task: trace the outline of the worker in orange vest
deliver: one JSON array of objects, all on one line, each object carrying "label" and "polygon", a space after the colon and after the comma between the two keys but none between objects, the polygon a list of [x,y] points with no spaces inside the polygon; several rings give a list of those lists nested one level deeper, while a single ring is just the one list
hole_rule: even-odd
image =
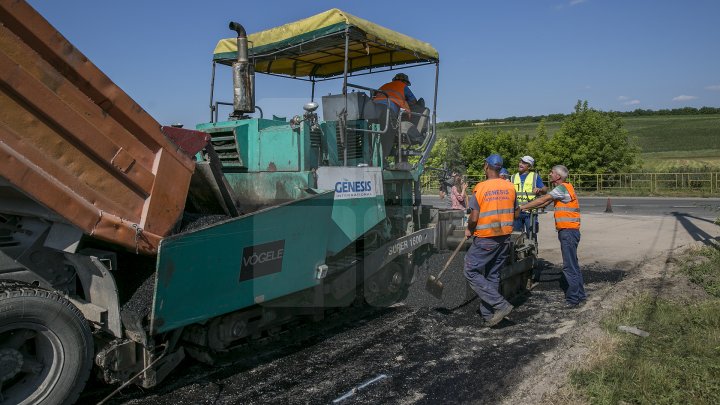
[{"label": "worker in orange vest", "polygon": [[477,294],[481,301],[480,311],[484,326],[491,327],[500,323],[514,308],[499,292],[500,272],[507,262],[510,247],[508,242],[513,226],[514,219],[517,215],[515,190],[513,184],[499,177],[499,173],[503,166],[503,161],[500,155],[492,154],[484,161],[484,170],[487,180],[479,183],[474,188],[468,205],[472,209],[465,232],[467,238],[472,237],[472,244],[465,257],[464,274],[471,287]]},{"label": "worker in orange vest", "polygon": [[[401,118],[405,122],[406,128],[404,129],[409,141],[413,141],[417,143],[422,143],[423,137],[416,127],[419,117],[415,115],[410,114],[411,112],[422,113],[426,110],[423,98],[417,99],[409,87],[411,83],[407,74],[403,73],[398,73],[393,77],[392,81],[381,86],[379,91],[375,92],[372,101],[381,108],[378,117],[381,128],[387,128],[387,132],[381,136],[381,141],[383,153],[383,158],[387,157],[391,152],[393,146],[399,147],[396,143],[397,138],[403,124],[397,119]],[[408,113],[401,116],[403,117],[398,116],[401,108]],[[388,120],[387,109],[389,109],[389,123]]]},{"label": "worker in orange vest", "polygon": [[417,99],[410,89],[409,87],[411,83],[408,76],[404,73],[398,73],[393,78],[391,82],[385,84],[380,87],[381,92],[377,92],[373,98],[374,103],[387,105],[396,117],[399,112],[399,108],[402,108],[407,111],[411,111],[411,105],[417,104]]},{"label": "worker in orange vest", "polygon": [[580,209],[576,193],[572,185],[566,182],[569,173],[567,167],[561,165],[557,165],[552,168],[549,177],[551,182],[555,187],[551,192],[518,207],[519,211],[546,206],[554,201],[554,217],[563,259],[563,272],[564,282],[561,283],[565,293],[566,302],[564,308],[572,309],[584,305],[586,298],[583,278],[579,265],[577,255],[577,249],[580,239]]}]

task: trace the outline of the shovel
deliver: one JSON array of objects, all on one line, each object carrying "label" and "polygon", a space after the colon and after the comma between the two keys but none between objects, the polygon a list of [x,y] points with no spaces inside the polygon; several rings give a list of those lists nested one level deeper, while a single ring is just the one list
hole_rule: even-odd
[{"label": "shovel", "polygon": [[443,288],[444,288],[443,284],[439,279],[449,266],[452,261],[456,255],[460,250],[465,243],[466,239],[459,243],[455,250],[450,257],[442,269],[437,276],[430,275],[426,283],[426,290],[438,299],[442,299]]}]

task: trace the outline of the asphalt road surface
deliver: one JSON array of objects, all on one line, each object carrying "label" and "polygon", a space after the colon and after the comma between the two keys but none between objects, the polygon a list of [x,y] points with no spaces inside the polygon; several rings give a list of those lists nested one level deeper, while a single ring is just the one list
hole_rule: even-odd
[{"label": "asphalt road surface", "polygon": [[[242,362],[224,367],[211,367],[187,359],[158,387],[147,391],[134,386],[124,388],[109,404],[223,404],[306,403],[356,404],[397,403],[406,404],[499,403],[511,397],[523,381],[544,370],[527,365],[552,361],[565,350],[567,342],[563,338],[589,322],[602,306],[603,297],[648,258],[662,256],[675,247],[718,239],[719,229],[712,221],[718,213],[702,207],[718,200],[656,199],[612,199],[613,214],[604,214],[606,199],[581,199],[586,214],[583,218],[583,236],[578,253],[589,299],[594,302],[579,311],[562,309],[563,297],[559,285],[561,262],[551,215],[542,216],[540,232],[540,283],[531,293],[515,300],[516,310],[496,328],[484,329],[479,325],[478,300],[467,294],[462,269],[463,255],[458,255],[442,278],[445,285],[443,300],[437,300],[425,291],[425,282],[430,274],[436,274],[451,254],[447,252],[435,254],[418,275],[407,298],[393,307],[382,309],[347,309],[339,311],[323,322],[307,324],[256,347],[249,347]],[[108,388],[91,385],[81,398],[80,403],[95,403],[109,393]],[[622,215],[624,208],[631,215]]]},{"label": "asphalt road surface", "polygon": [[[675,215],[679,214],[706,219],[714,219],[720,216],[720,198],[675,198],[653,197],[579,197],[581,211],[585,213],[601,213],[606,211],[609,202],[613,213],[623,215],[649,215],[653,216],[662,215]],[[441,201],[438,196],[430,195],[423,195],[422,203],[445,208],[447,202]]]}]

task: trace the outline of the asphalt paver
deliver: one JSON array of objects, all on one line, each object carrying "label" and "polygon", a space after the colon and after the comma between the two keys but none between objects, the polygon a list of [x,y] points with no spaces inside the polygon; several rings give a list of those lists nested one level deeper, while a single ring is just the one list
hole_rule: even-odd
[{"label": "asphalt paver", "polygon": [[[582,322],[583,312],[562,309],[563,295],[559,285],[560,269],[542,261],[540,283],[529,294],[514,299],[515,310],[493,329],[483,328],[477,311],[479,302],[467,288],[462,274],[463,254],[458,254],[443,278],[445,285],[443,300],[438,300],[424,290],[426,277],[439,271],[451,253],[435,254],[419,273],[406,300],[389,308],[346,310],[316,325],[304,326],[303,333],[289,332],[277,341],[249,351],[247,359],[230,366],[214,367],[186,360],[160,386],[149,390],[129,386],[109,402],[117,404],[157,404],[190,403],[200,404],[307,403],[497,403],[524,377],[523,365],[554,348],[563,334]],[[597,287],[623,279],[624,271],[593,265],[583,267],[588,295]],[[92,390],[82,398],[92,401],[101,394]]]}]

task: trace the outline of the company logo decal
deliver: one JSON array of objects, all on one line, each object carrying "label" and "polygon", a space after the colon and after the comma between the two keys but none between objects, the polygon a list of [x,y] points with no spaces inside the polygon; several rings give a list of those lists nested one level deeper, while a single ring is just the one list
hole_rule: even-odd
[{"label": "company logo decal", "polygon": [[240,276],[239,280],[240,282],[280,272],[282,268],[284,253],[284,248],[285,240],[280,240],[272,242],[246,247],[243,250]]},{"label": "company logo decal", "polygon": [[336,195],[340,198],[349,198],[370,197],[374,196],[372,181],[339,181],[335,183],[335,189]]},{"label": "company logo decal", "polygon": [[334,200],[375,198],[383,196],[383,184],[382,169],[378,167],[321,167],[317,169],[318,178],[317,185],[319,189],[334,191]]}]

